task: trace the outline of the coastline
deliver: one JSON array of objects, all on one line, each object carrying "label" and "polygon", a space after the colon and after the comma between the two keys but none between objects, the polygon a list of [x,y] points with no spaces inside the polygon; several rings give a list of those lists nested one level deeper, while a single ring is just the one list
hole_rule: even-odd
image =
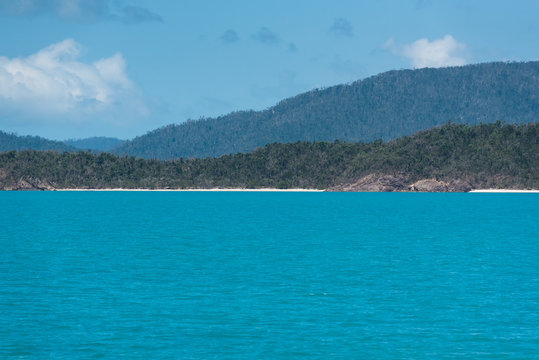
[{"label": "coastline", "polygon": [[296,188],[292,189],[263,188],[250,189],[242,188],[220,188],[198,189],[137,189],[115,188],[107,188],[103,189],[56,189],[52,191],[94,191],[113,192],[118,191],[139,192],[143,191],[154,192],[323,192],[326,190]]},{"label": "coastline", "polygon": [[[135,188],[131,189],[127,188],[114,188],[92,189],[68,188],[70,189],[54,189],[51,191],[67,191],[80,192],[84,191],[101,192],[326,192],[327,190],[297,188],[289,189],[267,188],[256,188],[252,189],[242,188],[218,188],[196,189],[169,189],[163,188],[153,189]],[[514,189],[475,189],[468,192],[471,193],[539,193],[539,190],[535,189],[530,190]],[[374,191],[377,192],[392,192],[390,191]],[[410,191],[413,192],[424,192],[422,191]]]}]

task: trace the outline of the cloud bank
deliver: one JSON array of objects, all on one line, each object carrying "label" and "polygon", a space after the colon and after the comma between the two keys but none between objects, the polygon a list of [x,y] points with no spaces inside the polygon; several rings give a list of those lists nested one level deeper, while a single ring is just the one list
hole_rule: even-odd
[{"label": "cloud bank", "polygon": [[[126,63],[122,55],[118,53],[110,57],[101,59],[92,63],[84,63],[79,60],[81,50],[81,46],[72,39],[67,39],[61,42],[53,44],[27,57],[10,59],[6,57],[0,57],[0,103],[4,110],[9,109],[13,112],[38,118],[56,116],[67,118],[71,116],[78,118],[85,115],[91,115],[105,111],[111,111],[124,107],[136,107],[138,91],[126,74]],[[139,111],[144,112],[143,106]]]},{"label": "cloud bank", "polygon": [[92,22],[100,20],[118,20],[127,23],[154,22],[163,22],[161,16],[147,9],[133,5],[121,6],[118,1],[110,0],[0,0],[0,14],[9,16],[26,17],[34,16],[44,14],[50,14],[64,21],[77,22]]},{"label": "cloud bank", "polygon": [[383,47],[389,50],[393,53],[408,58],[414,68],[434,67],[433,68],[452,66],[460,66],[468,63],[464,56],[466,48],[465,44],[457,42],[451,35],[447,35],[442,38],[430,41],[426,38],[419,39],[412,43],[400,46],[395,44],[392,38],[387,41]]}]

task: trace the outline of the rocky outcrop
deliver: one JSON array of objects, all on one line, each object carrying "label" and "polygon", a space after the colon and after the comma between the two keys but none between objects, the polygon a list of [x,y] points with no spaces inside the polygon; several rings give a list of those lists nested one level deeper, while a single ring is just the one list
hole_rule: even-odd
[{"label": "rocky outcrop", "polygon": [[332,187],[327,191],[340,191],[347,192],[351,191],[356,192],[383,192],[404,191],[408,191],[408,182],[406,177],[402,176],[388,175],[370,174],[351,184],[343,184]]},{"label": "rocky outcrop", "polygon": [[438,181],[435,179],[422,179],[410,185],[409,188],[410,191],[429,192],[446,192],[449,190],[449,186],[448,182]]},{"label": "rocky outcrop", "polygon": [[337,185],[328,189],[328,191],[355,192],[468,192],[474,188],[469,182],[458,179],[453,179],[449,181],[443,181],[432,178],[430,179],[421,179],[412,183],[406,175],[369,174],[354,183]]},{"label": "rocky outcrop", "polygon": [[0,190],[55,190],[56,188],[55,186],[46,180],[42,180],[34,177],[24,177],[13,183],[2,186],[0,181]]},{"label": "rocky outcrop", "polygon": [[451,179],[453,180],[449,181],[449,186],[448,191],[453,192],[468,192],[474,189],[474,186],[469,182],[465,180],[459,179]]}]

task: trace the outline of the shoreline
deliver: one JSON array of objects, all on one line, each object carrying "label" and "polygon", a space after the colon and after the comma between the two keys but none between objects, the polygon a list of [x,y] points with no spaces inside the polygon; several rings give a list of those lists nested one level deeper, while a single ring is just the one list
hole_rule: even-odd
[{"label": "shoreline", "polygon": [[55,189],[51,191],[91,191],[116,192],[114,191],[141,192],[145,191],[148,192],[323,192],[326,190],[310,189],[303,189],[299,188],[291,189],[263,188],[252,189],[238,188],[220,188],[198,189],[136,189],[114,188],[108,188],[104,189]]},{"label": "shoreline", "polygon": [[[126,188],[116,188],[90,189],[71,188],[67,189],[60,189],[48,190],[51,191],[61,191],[68,192],[66,191],[79,192],[85,191],[100,192],[327,192],[327,190],[297,188],[289,189],[267,188],[257,188],[253,189],[241,188],[218,188],[196,189],[168,189],[164,188],[152,189],[136,188],[132,189]],[[468,192],[471,193],[539,193],[539,190],[534,189],[530,190],[524,189],[475,189]],[[416,192],[422,192],[421,190]]]}]

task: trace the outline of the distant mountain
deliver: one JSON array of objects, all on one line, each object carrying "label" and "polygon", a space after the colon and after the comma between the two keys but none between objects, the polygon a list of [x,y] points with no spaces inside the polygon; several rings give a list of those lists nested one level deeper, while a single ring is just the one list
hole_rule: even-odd
[{"label": "distant mountain", "polygon": [[76,139],[70,139],[63,142],[78,149],[84,150],[103,151],[109,151],[121,145],[125,141],[116,138],[108,137],[90,137],[92,138]]},{"label": "distant mountain", "polygon": [[539,117],[539,61],[523,63],[492,63],[446,68],[391,71],[349,84],[314,90],[283,101],[265,111],[247,111],[235,112],[224,116],[166,126],[126,142],[113,151],[120,155],[128,154],[144,158],[164,159],[218,156],[224,154],[249,151],[269,143],[324,140],[369,141],[377,139],[389,140],[450,122],[468,124],[490,123],[499,120],[508,123],[525,123],[537,121]]},{"label": "distant mountain", "polygon": [[20,136],[0,131],[0,152],[11,150],[51,150],[61,152],[68,152],[77,151],[74,147],[59,141],[55,141],[35,136]]}]

